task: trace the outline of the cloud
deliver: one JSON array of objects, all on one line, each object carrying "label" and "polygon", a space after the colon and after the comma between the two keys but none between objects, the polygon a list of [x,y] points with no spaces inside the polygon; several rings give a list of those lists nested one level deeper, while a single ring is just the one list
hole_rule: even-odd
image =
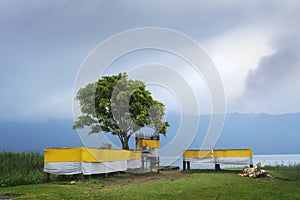
[{"label": "cloud", "polygon": [[59,91],[58,92],[58,93],[51,94],[45,98],[43,100],[32,106],[31,111],[31,113],[28,113],[28,118],[34,118],[38,117],[45,118],[58,118],[62,119],[69,118],[72,114],[72,104],[71,106],[70,102],[72,99],[72,90],[70,89],[71,90]]},{"label": "cloud", "polygon": [[[116,74],[123,70],[129,72],[130,78],[143,81],[147,84],[153,95],[157,99],[165,103],[168,111],[173,112],[185,112],[189,110],[190,114],[206,113],[210,113],[211,111],[210,96],[203,79],[188,62],[177,56],[169,52],[153,49],[142,49],[144,50],[135,51],[122,56],[113,63],[111,65],[106,72],[107,75]],[[188,104],[190,108],[195,105],[187,103],[191,98],[197,99],[198,111],[196,108],[188,109],[183,111],[180,110],[180,104]],[[185,51],[189,51],[188,47]],[[180,90],[177,88],[184,88]]]},{"label": "cloud", "polygon": [[257,68],[249,71],[246,81],[246,85],[243,97],[244,105],[246,110],[251,110],[255,112],[262,112],[260,111],[276,113],[300,111],[300,92],[298,88],[300,84],[300,35],[289,35],[287,36],[278,38],[274,43],[277,49],[276,52],[271,55],[263,57],[260,62]]},{"label": "cloud", "polygon": [[299,54],[300,50],[300,29],[298,23],[300,4],[289,1],[275,10],[278,11],[262,23],[267,29],[271,30],[272,38],[271,36],[270,45],[274,52],[270,55],[262,57],[256,68],[248,71],[245,81],[245,89],[240,95],[240,97],[236,103],[236,109],[245,112],[262,112],[278,114],[279,113],[300,112],[300,105],[299,101],[300,97],[300,91],[296,88],[300,83],[300,58]]},{"label": "cloud", "polygon": [[17,119],[23,121],[32,121],[48,119],[70,119],[72,116],[72,88],[67,90],[59,90],[56,92],[50,93],[44,92],[37,92],[26,90],[28,91],[22,93],[18,91],[18,93],[7,93],[8,95],[1,99],[2,105],[0,108],[1,120],[12,120]]},{"label": "cloud", "polygon": [[[193,0],[188,2],[167,0],[162,2],[148,1],[67,1],[0,1],[0,78],[1,88],[0,111],[1,118],[20,118],[30,116],[38,118],[57,117],[72,117],[69,111],[64,109],[73,101],[67,95],[71,90],[78,68],[91,49],[107,38],[122,31],[138,27],[153,26],[169,28],[180,31],[192,37],[205,47],[217,66],[224,83],[228,105],[228,112],[234,111],[249,112],[255,111],[274,112],[286,112],[299,111],[299,105],[296,100],[300,98],[296,89],[299,78],[297,50],[299,52],[298,46],[294,43],[293,38],[298,38],[300,33],[298,27],[300,3],[293,1],[284,1],[260,2],[254,1],[240,2],[236,0],[207,2]],[[202,93],[196,94],[202,98]],[[286,66],[284,70],[279,66]],[[193,84],[193,80],[187,80]],[[276,87],[276,91],[271,90]]]},{"label": "cloud", "polygon": [[215,37],[213,37],[204,44],[206,48],[208,53],[214,62],[223,81],[226,96],[229,104],[227,109],[231,110],[235,103],[236,98],[238,98],[241,92],[243,92],[245,85],[245,80],[247,76],[248,71],[252,69],[256,69],[261,58],[272,53],[274,50],[270,46],[269,41],[271,37],[270,33],[266,30],[261,29],[259,26],[245,26],[226,32]]}]

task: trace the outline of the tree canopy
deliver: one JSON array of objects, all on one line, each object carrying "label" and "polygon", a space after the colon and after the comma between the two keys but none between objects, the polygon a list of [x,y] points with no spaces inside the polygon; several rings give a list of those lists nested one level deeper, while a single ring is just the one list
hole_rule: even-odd
[{"label": "tree canopy", "polygon": [[129,145],[128,143],[131,136],[145,126],[152,128],[154,134],[161,134],[166,135],[167,132],[168,122],[163,122],[162,120],[165,113],[165,105],[153,98],[143,82],[129,79],[127,73],[119,73],[118,75],[104,76],[96,82],[89,84],[83,88],[79,89],[76,99],[80,104],[80,108],[82,115],[77,118],[73,125],[73,129],[80,129],[86,126],[90,126],[90,134],[102,132],[110,133],[119,137],[123,149],[129,149]]}]

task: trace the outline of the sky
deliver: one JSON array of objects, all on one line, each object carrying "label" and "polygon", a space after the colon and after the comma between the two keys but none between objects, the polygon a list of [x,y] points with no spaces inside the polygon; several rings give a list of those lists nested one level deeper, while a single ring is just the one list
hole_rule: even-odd
[{"label": "sky", "polygon": [[[158,27],[170,29],[181,32],[198,42],[205,50],[215,65],[223,83],[226,100],[226,112],[259,113],[266,113],[275,114],[300,112],[300,91],[298,87],[300,83],[300,28],[299,24],[300,12],[300,1],[294,1],[193,1],[123,1],[119,0],[103,1],[57,1],[25,1],[1,0],[0,5],[0,86],[1,93],[0,104],[0,120],[16,120],[73,119],[72,103],[74,93],[73,89],[77,74],[82,64],[91,51],[100,43],[111,36],[130,29],[148,27]],[[135,66],[151,62],[164,64],[175,67],[178,72],[184,74],[186,63],[175,57],[161,52],[146,51],[139,53],[127,55],[112,64],[111,72],[120,72],[127,68],[115,68],[118,64],[124,66]],[[188,82],[196,87],[204,88],[202,93],[196,93],[198,100],[202,102],[199,106],[202,113],[208,113],[210,105],[209,93],[205,89],[205,84],[201,83],[197,86],[186,74],[185,78]],[[171,91],[160,90],[154,85],[149,85],[156,97],[163,101],[167,101],[167,108],[178,108]]]}]

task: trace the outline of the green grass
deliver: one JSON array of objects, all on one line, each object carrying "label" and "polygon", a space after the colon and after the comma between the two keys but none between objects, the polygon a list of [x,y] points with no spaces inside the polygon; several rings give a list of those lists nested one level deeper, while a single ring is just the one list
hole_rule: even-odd
[{"label": "green grass", "polygon": [[[50,183],[42,183],[43,177],[43,155],[36,153],[16,153],[4,152],[0,154],[0,187],[0,200],[2,195],[6,194],[15,195],[13,194],[21,195],[15,199],[124,199],[128,200],[133,199],[230,199],[300,199],[300,165],[292,166],[287,166],[265,167],[265,169],[277,178],[252,179],[238,176],[241,171],[236,169],[216,171],[212,170],[192,170],[185,172],[187,176],[180,179],[172,179],[166,180],[162,179],[163,176],[157,176],[157,174],[148,174],[145,176],[161,177],[155,180],[155,182],[139,183],[132,182],[131,178],[139,176],[143,177],[142,175],[126,174],[121,173],[113,176],[108,179],[99,178],[88,181],[71,183],[71,177],[66,178],[69,181],[58,181],[57,177]],[[116,183],[112,188],[104,187],[105,181]],[[120,185],[118,181],[120,179],[126,179]],[[163,173],[179,173],[177,172],[160,172]]]},{"label": "green grass", "polygon": [[62,184],[55,183],[0,188],[0,194],[22,194],[18,199],[127,199],[187,199],[300,199],[300,181],[290,181],[275,179],[252,179],[238,176],[237,174],[225,173],[191,173],[185,178],[174,180],[160,180],[156,182],[137,184],[119,185],[113,188],[104,188],[101,180],[94,180],[87,182],[71,184],[66,183]]},{"label": "green grass", "polygon": [[300,180],[300,165],[293,165],[289,166],[268,166],[264,168],[266,170],[271,173],[275,176],[280,177],[278,178],[283,178],[291,180]]},{"label": "green grass", "polygon": [[32,184],[41,183],[43,180],[43,155],[36,153],[18,153],[6,152],[2,152],[0,155],[0,187],[11,186],[25,184]]}]

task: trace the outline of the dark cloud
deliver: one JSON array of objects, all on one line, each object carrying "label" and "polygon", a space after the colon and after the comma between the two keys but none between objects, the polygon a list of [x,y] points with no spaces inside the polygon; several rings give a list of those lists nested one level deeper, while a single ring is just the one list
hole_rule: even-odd
[{"label": "dark cloud", "polygon": [[266,16],[273,16],[275,12],[281,5],[277,3],[272,3],[272,9],[265,3],[230,1],[216,1],[212,3],[200,1],[165,1],[106,1],[34,1],[28,3],[17,1],[0,1],[0,23],[3,28],[2,34],[25,35],[32,39],[56,39],[55,41],[65,42],[71,39],[82,39],[86,37],[96,37],[101,40],[102,38],[126,29],[147,26],[159,26],[176,29],[200,38],[208,37],[230,29],[235,26],[244,25],[248,23],[263,19]]},{"label": "dark cloud", "polygon": [[294,74],[300,67],[300,44],[295,41],[294,40],[294,44],[289,45],[285,44],[282,48],[280,48],[273,54],[269,56],[263,57],[260,62],[258,67],[254,70],[249,72],[247,80],[247,85],[246,90],[255,90],[261,92],[265,91],[265,89],[273,88],[275,86],[279,86],[282,81],[296,74]]},{"label": "dark cloud", "polygon": [[292,112],[296,110],[299,111],[300,105],[300,90],[297,88],[300,84],[300,35],[289,35],[287,36],[278,38],[274,43],[274,47],[276,47],[276,51],[274,54],[262,58],[258,66],[255,70],[249,72],[246,81],[246,85],[243,98],[244,106],[250,106],[251,109],[255,108],[256,112],[260,110],[270,111],[275,113],[280,112]]}]

